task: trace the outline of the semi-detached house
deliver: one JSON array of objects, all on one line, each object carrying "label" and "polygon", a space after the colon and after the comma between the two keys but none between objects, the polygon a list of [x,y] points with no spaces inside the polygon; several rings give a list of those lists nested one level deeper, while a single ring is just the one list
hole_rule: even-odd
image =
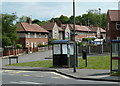
[{"label": "semi-detached house", "polygon": [[43,28],[40,26],[36,24],[32,24],[30,18],[27,18],[27,22],[25,23],[21,23],[21,22],[17,24],[17,29],[18,39],[18,43],[21,44],[22,44],[23,48],[27,48],[31,51],[32,51],[38,47],[38,45],[43,44],[44,45],[48,44],[48,31]]},{"label": "semi-detached house", "polygon": [[120,41],[120,10],[108,10],[107,15],[107,41],[112,40],[114,40],[119,39]]}]

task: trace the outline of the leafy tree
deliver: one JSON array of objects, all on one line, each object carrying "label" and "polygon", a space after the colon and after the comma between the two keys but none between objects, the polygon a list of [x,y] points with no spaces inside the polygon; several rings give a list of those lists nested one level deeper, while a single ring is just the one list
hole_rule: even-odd
[{"label": "leafy tree", "polygon": [[63,24],[67,24],[68,23],[68,19],[70,19],[66,16],[61,15],[59,19]]},{"label": "leafy tree", "polygon": [[70,16],[68,22],[69,24],[73,24],[74,23],[73,20],[74,22],[74,17],[72,16]]},{"label": "leafy tree", "polygon": [[16,25],[15,26],[14,22],[17,18],[18,17],[14,14],[1,14],[2,16],[2,47],[13,45],[15,44],[17,40],[17,36]]},{"label": "leafy tree", "polygon": [[35,18],[32,22],[34,24],[38,24],[39,26],[42,22],[40,20],[36,19]]},{"label": "leafy tree", "polygon": [[26,22],[27,16],[23,16],[21,17],[20,17],[18,22]]}]

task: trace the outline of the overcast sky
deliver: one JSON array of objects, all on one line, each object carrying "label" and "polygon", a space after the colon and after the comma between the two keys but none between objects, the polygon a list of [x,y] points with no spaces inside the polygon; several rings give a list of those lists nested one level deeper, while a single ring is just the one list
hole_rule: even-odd
[{"label": "overcast sky", "polygon": [[[7,0],[4,0],[4,2],[2,2],[2,13],[10,13],[8,14],[16,12],[17,16],[20,17],[24,15],[25,16],[30,16],[33,18],[31,19],[47,20],[51,19],[53,17],[57,17],[63,14],[64,15],[68,16],[68,17],[72,15],[73,14],[72,11],[72,2],[46,2],[48,1],[44,2],[39,2],[35,0],[34,3],[32,0],[28,0],[30,1],[28,3],[27,0],[24,0],[24,2],[16,2],[13,0],[10,1],[12,2],[8,2]],[[106,13],[108,9],[113,10],[117,10],[118,8],[118,2],[113,0],[111,0],[115,2],[109,2],[111,1],[107,2],[108,1],[106,0],[106,2],[88,2],[86,1],[88,0],[84,0],[87,2],[79,2],[77,0],[76,5],[76,16],[79,15],[85,14],[88,9],[96,9],[101,8],[102,13]]]}]

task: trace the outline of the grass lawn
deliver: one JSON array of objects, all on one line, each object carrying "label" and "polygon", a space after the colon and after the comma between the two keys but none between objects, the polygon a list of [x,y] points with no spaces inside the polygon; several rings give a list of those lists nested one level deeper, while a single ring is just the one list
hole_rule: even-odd
[{"label": "grass lawn", "polygon": [[114,72],[109,75],[113,76],[120,76],[120,72]]},{"label": "grass lawn", "polygon": [[[88,65],[89,66],[85,67],[85,60],[83,60],[80,56],[79,61],[79,63],[78,61],[79,65],[77,68],[81,69],[85,68],[86,69],[110,69],[110,56],[91,56],[93,57],[88,57]],[[45,60],[41,61],[36,61],[32,62],[20,63],[8,65],[6,66],[22,66],[37,67],[52,67],[52,60]]]}]

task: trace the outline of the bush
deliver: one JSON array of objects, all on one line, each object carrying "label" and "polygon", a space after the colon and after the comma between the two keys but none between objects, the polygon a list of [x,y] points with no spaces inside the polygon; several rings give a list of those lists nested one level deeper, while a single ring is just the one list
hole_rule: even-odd
[{"label": "bush", "polygon": [[18,48],[22,48],[22,45],[20,44],[16,44],[17,49]]},{"label": "bush", "polygon": [[82,42],[78,42],[77,45],[79,46],[83,46],[83,43]]},{"label": "bush", "polygon": [[82,38],[82,41],[88,41],[93,40],[94,42],[95,38]]},{"label": "bush", "polygon": [[39,47],[46,47],[47,45],[40,44],[40,45],[37,46]]}]

